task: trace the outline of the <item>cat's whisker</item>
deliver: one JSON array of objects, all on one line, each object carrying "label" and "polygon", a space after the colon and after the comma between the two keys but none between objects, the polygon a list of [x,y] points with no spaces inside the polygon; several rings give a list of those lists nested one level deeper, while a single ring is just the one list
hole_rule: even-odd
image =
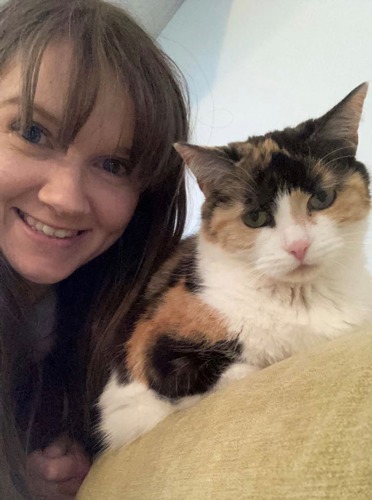
[{"label": "cat's whisker", "polygon": [[363,237],[364,237],[365,233],[359,230],[347,231],[346,232],[343,228],[341,235],[342,233],[342,237],[352,235],[357,235]]},{"label": "cat's whisker", "polygon": [[368,239],[362,238],[350,238],[348,237],[344,239],[344,245],[346,246],[350,244],[350,243],[355,244],[356,244],[359,246],[368,242]]},{"label": "cat's whisker", "polygon": [[340,161],[341,159],[352,158],[353,158],[353,155],[343,155],[345,156],[341,156],[330,160],[322,166],[325,167],[326,167],[330,164],[336,161]]},{"label": "cat's whisker", "polygon": [[326,253],[327,254],[332,252],[343,247],[344,246],[344,242],[343,241],[338,239],[333,239],[335,240],[328,240],[324,242],[319,242],[315,248],[314,246],[311,250],[312,253],[321,251]]},{"label": "cat's whisker", "polygon": [[[268,264],[264,263],[258,262],[255,263],[254,271],[254,275],[252,272],[251,276],[256,277],[260,277],[260,271],[261,267],[265,267],[265,268],[270,266],[274,261],[269,261],[269,263]],[[276,265],[277,264],[277,260],[275,260]]]},{"label": "cat's whisker", "polygon": [[[256,269],[258,269],[258,270],[266,275],[268,271],[272,273],[273,265],[272,266],[270,262],[268,263],[257,263],[256,265]],[[275,264],[275,269],[277,270],[280,265],[280,262],[276,261]],[[292,269],[288,269],[289,266],[288,265],[284,265],[285,269],[290,271]],[[296,266],[293,266],[293,270],[295,267]]]},{"label": "cat's whisker", "polygon": [[351,149],[350,148],[349,144],[348,146],[344,146],[339,148],[337,148],[331,151],[325,155],[320,159],[320,161],[324,161],[325,159],[331,155],[343,150],[347,149]]},{"label": "cat's whisker", "polygon": [[266,255],[268,256],[260,257],[261,258],[257,259],[257,262],[262,263],[274,263],[278,262],[278,255]]},{"label": "cat's whisker", "polygon": [[346,264],[337,260],[333,260],[333,264],[337,264],[340,268],[341,267],[346,270],[349,270],[348,266],[344,265]]},{"label": "cat's whisker", "polygon": [[[349,149],[350,149],[350,146],[343,146],[345,147],[338,148],[334,150],[331,151],[318,160],[318,161],[314,166],[314,168],[320,165],[325,159],[331,155],[336,153],[342,150]],[[310,148],[309,146],[309,150],[310,152]]]}]

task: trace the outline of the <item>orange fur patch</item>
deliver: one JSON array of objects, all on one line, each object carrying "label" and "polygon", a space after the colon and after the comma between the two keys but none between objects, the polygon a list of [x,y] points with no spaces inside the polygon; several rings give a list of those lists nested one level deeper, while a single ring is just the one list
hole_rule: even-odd
[{"label": "orange fur patch", "polygon": [[[352,222],[359,221],[366,218],[370,209],[370,199],[366,183],[359,173],[353,173],[347,180],[344,185],[343,190],[337,193],[337,197],[333,205],[326,210],[322,211],[337,222]],[[314,213],[314,219],[318,214]]]},{"label": "orange fur patch", "polygon": [[221,208],[218,207],[214,210],[212,218],[202,227],[203,236],[210,242],[219,244],[219,246],[230,252],[234,252],[247,249],[252,248],[256,239],[258,234],[258,230],[250,228],[243,223],[242,216],[244,212],[244,207],[242,203],[237,202],[234,206]]},{"label": "orange fur patch", "polygon": [[197,342],[214,343],[221,340],[227,340],[227,325],[225,319],[211,307],[201,301],[197,296],[192,294],[185,287],[183,282],[171,289],[164,295],[164,301],[150,318],[139,321],[131,338],[127,345],[127,362],[129,370],[137,380],[146,383],[146,377],[145,373],[147,353],[155,344],[158,338],[166,334],[177,333],[178,338],[185,338]]},{"label": "orange fur patch", "polygon": [[248,142],[233,143],[238,153],[244,156],[243,163],[247,161],[255,166],[263,169],[270,163],[273,152],[281,152],[285,154],[289,154],[285,150],[281,149],[277,143],[273,139],[269,138],[262,141],[257,144],[253,144]]}]

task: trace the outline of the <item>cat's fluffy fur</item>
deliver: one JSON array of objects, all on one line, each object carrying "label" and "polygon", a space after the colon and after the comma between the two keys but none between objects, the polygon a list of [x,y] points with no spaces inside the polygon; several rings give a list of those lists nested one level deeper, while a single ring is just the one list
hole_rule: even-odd
[{"label": "cat's fluffy fur", "polygon": [[367,87],[364,83],[320,119],[307,121],[297,127],[217,148],[209,148],[180,144],[176,148],[194,173],[207,197],[202,209],[202,226],[198,235],[181,243],[178,250],[153,278],[149,285],[130,331],[124,332],[123,354],[113,365],[109,379],[98,403],[100,415],[99,431],[105,447],[115,448],[134,439],[151,428],[171,412],[194,403],[205,393],[236,378],[240,378],[318,343],[355,330],[372,319],[371,281],[366,271],[363,244],[370,206],[369,181],[366,167],[355,159],[358,127]]}]

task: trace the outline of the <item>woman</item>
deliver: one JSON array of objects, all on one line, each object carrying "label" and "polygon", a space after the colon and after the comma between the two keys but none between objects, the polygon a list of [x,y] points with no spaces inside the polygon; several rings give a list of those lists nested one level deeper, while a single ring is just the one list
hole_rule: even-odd
[{"label": "woman", "polygon": [[73,498],[90,464],[84,450],[89,432],[89,407],[94,401],[103,382],[108,361],[115,348],[115,340],[129,320],[138,295],[151,274],[179,241],[185,221],[185,194],[183,165],[172,146],[175,141],[187,139],[187,109],[174,68],[149,37],[120,9],[101,0],[9,0],[0,10],[0,244],[1,370],[0,403],[1,440],[0,447],[0,498]]}]

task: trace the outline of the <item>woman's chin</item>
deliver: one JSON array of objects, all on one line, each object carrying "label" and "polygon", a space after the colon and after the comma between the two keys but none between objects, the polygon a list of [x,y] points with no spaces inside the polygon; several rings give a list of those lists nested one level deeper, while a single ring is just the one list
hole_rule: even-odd
[{"label": "woman's chin", "polygon": [[72,274],[75,270],[65,269],[46,269],[48,268],[40,269],[26,269],[21,266],[14,266],[14,268],[18,274],[24,278],[28,282],[35,285],[53,285],[62,281]]}]

